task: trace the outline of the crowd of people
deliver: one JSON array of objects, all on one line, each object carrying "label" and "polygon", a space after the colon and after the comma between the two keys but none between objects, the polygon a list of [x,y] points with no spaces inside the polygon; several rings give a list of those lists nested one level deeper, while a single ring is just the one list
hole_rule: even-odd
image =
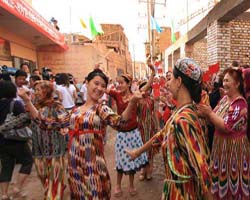
[{"label": "crowd of people", "polygon": [[[0,132],[0,178],[1,200],[27,196],[23,188],[26,180],[32,169],[33,163],[44,190],[44,200],[56,200],[63,199],[65,188],[69,187],[72,200],[93,199],[111,199],[111,181],[105,158],[104,150],[106,139],[106,129],[108,125],[116,130],[116,140],[114,149],[117,175],[116,183],[112,183],[114,196],[118,198],[123,196],[122,179],[127,174],[129,178],[129,195],[133,198],[138,192],[134,184],[134,174],[139,171],[139,181],[151,180],[153,176],[153,165],[154,155],[161,151],[164,160],[165,176],[162,199],[176,199],[180,200],[203,199],[250,199],[250,147],[249,138],[250,68],[246,66],[228,66],[209,82],[203,83],[202,71],[200,66],[191,58],[181,58],[175,64],[172,70],[161,76],[156,75],[155,68],[151,62],[146,63],[151,72],[146,80],[133,79],[130,74],[122,74],[115,80],[110,80],[102,70],[96,67],[88,74],[82,84],[77,83],[75,79],[71,74],[59,73],[54,76],[51,69],[46,68],[40,73],[37,69],[30,72],[28,63],[23,63],[15,74],[14,80],[0,80],[0,127],[7,124],[6,119],[13,105],[13,115],[18,116],[22,113],[29,113],[31,120],[29,126],[32,131],[32,138],[22,141],[6,138],[6,132]],[[16,163],[21,165],[13,191],[8,191]],[[17,129],[20,125],[8,128]]]}]

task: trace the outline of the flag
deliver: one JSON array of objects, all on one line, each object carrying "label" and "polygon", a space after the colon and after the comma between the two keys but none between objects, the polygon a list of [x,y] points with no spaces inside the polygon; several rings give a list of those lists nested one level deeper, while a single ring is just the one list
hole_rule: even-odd
[{"label": "flag", "polygon": [[98,35],[100,35],[104,33],[102,29],[101,30],[100,25],[98,30],[97,27],[94,22],[92,16],[90,16],[89,20],[89,24],[91,32],[93,38],[97,36]]},{"label": "flag", "polygon": [[151,17],[151,30],[155,30],[159,33],[163,32],[162,31],[162,30],[158,24],[153,17],[152,15]]},{"label": "flag", "polygon": [[82,18],[80,18],[80,22],[83,28],[86,29],[87,28],[86,24]]},{"label": "flag", "polygon": [[175,21],[171,20],[171,39],[172,43],[175,43],[176,42],[176,38],[174,28],[174,22]]}]

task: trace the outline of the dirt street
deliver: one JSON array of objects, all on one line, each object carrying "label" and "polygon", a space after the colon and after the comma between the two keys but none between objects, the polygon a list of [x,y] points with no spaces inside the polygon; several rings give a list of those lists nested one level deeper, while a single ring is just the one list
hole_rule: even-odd
[{"label": "dirt street", "polygon": [[[136,196],[132,197],[127,193],[129,184],[128,176],[124,176],[122,183],[123,196],[118,198],[113,196],[113,194],[116,182],[115,158],[114,154],[115,132],[112,128],[108,128],[107,142],[105,146],[105,151],[106,159],[108,167],[112,182],[112,195],[111,200],[119,199],[122,200],[127,200],[131,199],[136,200],[154,200],[161,199],[161,195],[163,186],[164,173],[163,162],[161,153],[155,156],[154,163],[153,179],[149,181],[139,181],[139,173],[136,174],[135,179],[135,183],[138,193]],[[37,178],[35,170],[33,166],[33,171],[26,184],[25,190],[28,194],[25,200],[43,200],[42,196],[43,190],[41,184]],[[69,188],[67,187],[64,198],[66,200],[70,200]],[[12,188],[11,186],[10,192]]]}]

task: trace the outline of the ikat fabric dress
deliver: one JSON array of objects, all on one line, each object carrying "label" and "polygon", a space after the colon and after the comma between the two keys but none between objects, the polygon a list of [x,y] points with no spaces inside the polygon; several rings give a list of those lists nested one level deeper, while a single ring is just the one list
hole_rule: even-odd
[{"label": "ikat fabric dress", "polygon": [[[154,100],[149,96],[145,98],[144,97],[141,101],[140,99],[137,110],[138,114],[138,127],[141,134],[142,139],[143,143],[145,143],[151,139],[155,134],[157,131],[157,124],[154,106]],[[153,157],[153,152],[152,148],[148,151],[147,152],[148,160],[151,160]]]},{"label": "ikat fabric dress", "polygon": [[164,189],[162,199],[167,200],[190,200],[203,199],[203,194],[208,193],[211,184],[208,163],[208,148],[205,139],[205,133],[199,118],[198,118],[195,105],[191,104],[186,104],[180,108],[176,109],[166,123],[165,127],[153,137],[154,142],[153,143],[154,148],[161,146],[162,151],[165,164],[166,177],[164,183]]},{"label": "ikat fabric dress", "polygon": [[223,132],[218,130],[215,130],[214,138],[211,155],[211,166],[212,184],[211,191],[214,199],[232,200],[245,199],[250,199],[250,146],[246,131],[247,129],[247,103],[243,97],[239,97],[234,100],[230,103],[228,100],[227,96],[224,96],[215,108],[214,111],[217,115],[223,118],[225,126],[227,131]]},{"label": "ikat fabric dress", "polygon": [[95,105],[85,112],[82,111],[80,107],[73,111],[70,121],[70,130],[69,153],[68,171],[69,173],[69,182],[72,198],[79,200],[108,200],[111,196],[111,182],[104,156],[104,145],[103,141],[106,128],[107,125],[114,127],[118,126],[121,120],[121,117],[113,112],[107,105]]},{"label": "ikat fabric dress", "polygon": [[65,136],[60,133],[60,129],[64,128],[69,126],[69,114],[63,107],[60,102],[54,102],[52,105],[43,107],[38,110],[39,114],[38,118],[32,122],[32,149],[34,160],[35,166],[38,176],[42,183],[44,188],[44,200],[59,200],[63,199],[63,194],[66,187],[65,180],[66,171],[65,162],[65,157],[66,149],[67,145]]}]

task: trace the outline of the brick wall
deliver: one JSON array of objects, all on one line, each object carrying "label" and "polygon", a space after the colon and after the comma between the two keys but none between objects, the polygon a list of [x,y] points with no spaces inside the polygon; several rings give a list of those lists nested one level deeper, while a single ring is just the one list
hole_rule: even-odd
[{"label": "brick wall", "polygon": [[101,44],[95,45],[69,45],[69,50],[64,52],[53,52],[48,49],[45,51],[40,51],[37,53],[38,61],[38,65],[39,69],[45,66],[51,68],[54,74],[63,72],[70,73],[80,81],[82,81],[90,71],[92,71],[96,63],[101,62],[100,68],[110,77],[114,79],[117,75],[117,69],[119,69],[132,74],[131,59],[125,59],[125,57],[118,54],[111,50],[111,51],[104,48],[105,46],[102,47]]},{"label": "brick wall", "polygon": [[217,38],[218,26],[217,21],[214,22],[207,26],[207,49],[208,55],[207,53],[208,59],[208,65],[211,65],[217,62],[218,58],[217,57]]},{"label": "brick wall", "polygon": [[191,53],[191,57],[202,67],[200,68],[207,69],[207,39],[205,38],[201,40],[200,40],[197,42],[193,44],[193,49],[192,47],[193,51]]},{"label": "brick wall", "polygon": [[219,62],[221,69],[231,66],[232,61],[236,60],[241,64],[249,64],[250,48],[250,21],[244,20],[234,20],[227,23],[214,21],[208,28],[207,31],[208,61],[209,65]]},{"label": "brick wall", "polygon": [[230,38],[231,40],[231,50],[230,48],[231,61],[236,60],[240,62],[242,64],[249,64],[250,48],[250,21],[242,20],[234,20],[230,22],[231,30]]}]

